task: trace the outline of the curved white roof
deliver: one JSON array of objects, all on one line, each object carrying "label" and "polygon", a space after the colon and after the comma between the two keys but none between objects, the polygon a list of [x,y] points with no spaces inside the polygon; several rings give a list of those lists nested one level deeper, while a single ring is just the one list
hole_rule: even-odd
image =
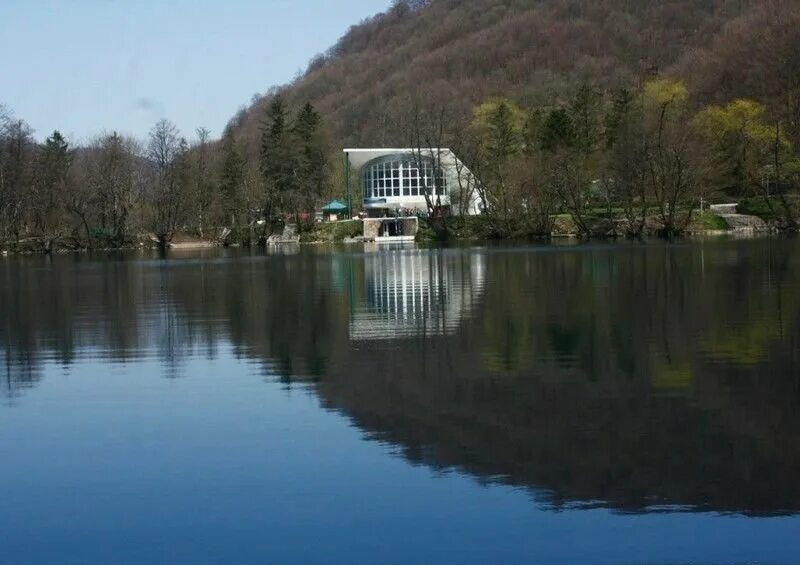
[{"label": "curved white roof", "polygon": [[[372,160],[382,157],[393,155],[412,155],[418,149],[406,148],[349,148],[342,151],[349,156],[349,160],[352,167],[357,170],[361,168]],[[439,150],[443,156],[452,154],[450,149],[442,148]],[[423,149],[423,154],[430,154],[429,152],[435,153],[437,149]]]}]

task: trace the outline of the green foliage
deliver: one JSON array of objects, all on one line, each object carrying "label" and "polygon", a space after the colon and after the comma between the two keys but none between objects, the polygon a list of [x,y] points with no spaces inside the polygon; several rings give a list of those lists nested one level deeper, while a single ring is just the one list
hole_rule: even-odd
[{"label": "green foliage", "polygon": [[633,110],[634,100],[634,94],[629,90],[624,88],[616,91],[613,95],[612,104],[606,115],[604,122],[605,128],[605,140],[606,148],[611,148],[625,139],[625,135],[631,124],[630,118]]},{"label": "green foliage", "polygon": [[563,108],[556,108],[548,114],[541,129],[539,141],[542,149],[552,152],[561,149],[572,148],[576,142],[576,134],[573,122],[568,111]]},{"label": "green foliage", "polygon": [[347,238],[353,238],[363,236],[363,221],[352,220],[350,221],[346,221],[336,222],[334,225],[333,240],[337,242],[341,241]]},{"label": "green foliage", "polygon": [[472,127],[480,140],[482,151],[487,158],[497,162],[521,151],[523,146],[526,115],[519,106],[507,99],[492,99],[477,106],[474,111]]},{"label": "green foliage", "polygon": [[290,123],[289,111],[281,95],[273,98],[266,111],[265,121],[262,125],[260,161],[260,168],[264,184],[264,210],[267,218],[274,218],[282,214],[292,215],[300,228],[306,229],[310,227],[307,221],[301,226],[301,218],[310,218],[316,204],[326,190],[328,178],[327,173],[326,144],[322,131],[322,118],[312,105],[306,103],[298,113],[294,122]]},{"label": "green foliage", "polygon": [[697,214],[694,219],[695,224],[699,226],[701,229],[711,231],[723,231],[729,229],[729,226],[726,220],[722,217],[712,212],[707,211],[701,214]]},{"label": "green foliage", "polygon": [[299,139],[300,151],[296,171],[299,194],[301,205],[305,211],[313,210],[320,198],[327,192],[328,180],[328,164],[326,155],[327,143],[322,131],[322,120],[320,115],[311,104],[306,103],[299,112],[293,128],[294,135]]},{"label": "green foliage", "polygon": [[757,216],[769,223],[773,223],[776,219],[774,211],[769,205],[763,197],[752,197],[741,200],[737,208],[739,213],[747,215]]},{"label": "green foliage", "polygon": [[224,220],[230,220],[232,226],[237,225],[237,218],[242,214],[242,197],[244,173],[244,162],[239,152],[234,135],[229,131],[225,135],[222,141],[222,168],[220,174],[219,186]]},{"label": "green foliage", "polygon": [[591,154],[598,143],[600,138],[601,98],[598,89],[591,84],[583,84],[578,90],[571,103],[569,110],[573,141],[576,149],[585,155]]},{"label": "green foliage", "polygon": [[340,242],[348,238],[354,238],[363,236],[363,222],[359,220],[345,220],[347,221],[329,222],[325,222],[316,224],[314,232],[310,234],[310,241],[323,241]]},{"label": "green foliage", "polygon": [[295,187],[295,161],[297,156],[291,143],[290,131],[288,125],[288,112],[282,97],[278,95],[272,101],[267,109],[264,122],[262,126],[261,151],[261,172],[268,189],[280,197],[286,197]]},{"label": "green foliage", "polygon": [[[462,217],[452,216],[447,218],[448,226],[447,232],[452,240],[463,241],[484,241],[497,238],[498,234],[493,229],[492,225],[485,216],[464,216]],[[424,218],[420,218],[420,222],[419,231],[416,238],[418,242],[431,243],[439,242],[440,240],[438,233],[431,225],[429,220]]]},{"label": "green foliage", "polygon": [[[766,108],[761,104],[751,100],[739,99],[722,106],[710,106],[698,113],[693,122],[694,127],[704,137],[711,155],[712,167],[711,176],[725,191],[748,195],[753,189],[758,190],[766,167],[772,164],[776,140],[775,127],[766,121]],[[785,135],[779,133],[777,139],[779,153],[789,156],[791,149],[790,144]]]},{"label": "green foliage", "polygon": [[115,234],[111,229],[101,227],[98,227],[90,229],[90,236],[95,239],[102,240],[107,240],[109,241],[113,239]]},{"label": "green foliage", "polygon": [[655,111],[656,116],[660,114],[669,108],[673,108],[674,113],[678,109],[684,108],[688,102],[689,94],[686,84],[682,81],[670,78],[659,78],[648,81],[644,87],[643,96],[645,107]]}]

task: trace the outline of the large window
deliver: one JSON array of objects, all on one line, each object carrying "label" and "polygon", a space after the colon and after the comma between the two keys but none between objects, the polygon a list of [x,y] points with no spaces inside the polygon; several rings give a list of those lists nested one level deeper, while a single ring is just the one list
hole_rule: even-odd
[{"label": "large window", "polygon": [[431,195],[438,194],[443,195],[447,193],[446,180],[440,169],[438,173],[438,178],[434,178],[434,167],[432,161],[423,161],[421,171],[416,160],[412,158],[386,158],[367,165],[362,172],[362,181],[365,199],[379,198],[424,196],[424,191],[427,189]]}]

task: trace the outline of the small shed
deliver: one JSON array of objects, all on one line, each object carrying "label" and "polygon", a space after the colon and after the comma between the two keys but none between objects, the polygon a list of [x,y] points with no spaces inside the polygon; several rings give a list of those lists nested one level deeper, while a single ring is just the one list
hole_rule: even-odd
[{"label": "small shed", "polygon": [[338,200],[333,200],[322,208],[324,218],[329,221],[338,221],[339,218],[347,214],[349,210],[347,205]]}]

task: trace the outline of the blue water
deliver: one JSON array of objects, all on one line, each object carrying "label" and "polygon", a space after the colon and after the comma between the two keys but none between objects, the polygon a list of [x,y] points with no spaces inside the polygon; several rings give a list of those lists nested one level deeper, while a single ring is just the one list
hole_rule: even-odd
[{"label": "blue water", "polygon": [[[431,303],[459,323],[440,324],[435,316],[414,329],[395,293],[385,320],[368,294],[371,254],[358,252],[336,257],[319,252],[291,257],[246,256],[177,257],[167,262],[138,257],[9,261],[0,267],[4,303],[3,358],[6,387],[0,401],[0,563],[622,563],[796,563],[800,557],[800,525],[792,492],[754,493],[752,509],[733,496],[732,509],[705,481],[674,430],[674,452],[659,455],[696,475],[655,477],[650,483],[658,504],[623,502],[596,485],[597,496],[580,498],[557,479],[529,480],[552,462],[518,453],[509,460],[532,471],[520,474],[501,463],[507,454],[489,454],[476,437],[511,433],[498,414],[515,410],[502,399],[531,393],[524,382],[549,377],[560,392],[585,376],[541,374],[534,361],[497,372],[495,360],[469,374],[453,359],[486,347],[473,340],[471,326],[511,323],[505,314],[480,310],[508,292],[509,263],[504,251],[462,250],[445,253],[443,263],[458,265]],[[595,391],[598,396],[625,396],[628,404],[664,398],[673,413],[683,402],[718,424],[706,431],[710,443],[729,409],[724,398],[696,407],[705,385],[667,392],[624,384],[622,390]],[[431,379],[384,400],[411,419],[400,423],[351,372],[362,371],[365,363],[391,382],[404,376],[396,356]],[[796,469],[796,444],[770,445],[755,423],[734,429],[731,449],[782,450],[779,460],[764,458],[778,477]],[[471,402],[490,405],[485,413],[454,414],[438,396],[452,390],[432,382],[437,376],[462,383],[483,378],[501,388],[470,394]],[[550,457],[569,475],[609,473],[548,447]],[[754,371],[770,379],[794,378],[755,355],[754,365],[730,378],[738,382]],[[713,257],[751,258],[758,243],[737,243],[709,250]],[[559,366],[580,367],[602,381],[606,361],[586,366],[584,345]],[[273,293],[279,300],[222,306],[236,288],[245,297]],[[481,286],[470,305],[449,310],[457,288]],[[797,357],[785,335],[765,351]],[[696,481],[708,500],[685,495],[679,486]],[[630,249],[604,249],[603,260],[625,261]],[[597,422],[614,422],[614,414],[586,422],[588,435],[603,433]],[[266,269],[283,273],[276,279],[251,279],[251,273]],[[452,421],[465,437],[443,445]],[[410,267],[432,279],[427,256]],[[537,299],[515,302],[532,318]],[[787,332],[796,331],[799,311],[789,310]],[[293,311],[295,294],[309,301],[305,311]],[[787,296],[795,297],[800,281],[789,276]],[[643,445],[622,440],[618,456]],[[608,284],[588,283],[589,292],[608,293]],[[355,280],[339,282],[340,261]],[[358,332],[359,315],[371,320],[368,331]],[[626,479],[612,476],[615,490],[626,490]],[[321,369],[308,351],[325,351]],[[121,314],[127,299],[134,308],[133,319]],[[533,334],[519,326],[511,331],[531,341]],[[778,252],[800,260],[792,245]],[[114,332],[127,332],[128,339],[113,340]],[[733,486],[758,489],[745,480]],[[386,335],[392,323],[403,331]],[[678,248],[676,261],[689,261]],[[423,439],[409,435],[426,428]]]}]

